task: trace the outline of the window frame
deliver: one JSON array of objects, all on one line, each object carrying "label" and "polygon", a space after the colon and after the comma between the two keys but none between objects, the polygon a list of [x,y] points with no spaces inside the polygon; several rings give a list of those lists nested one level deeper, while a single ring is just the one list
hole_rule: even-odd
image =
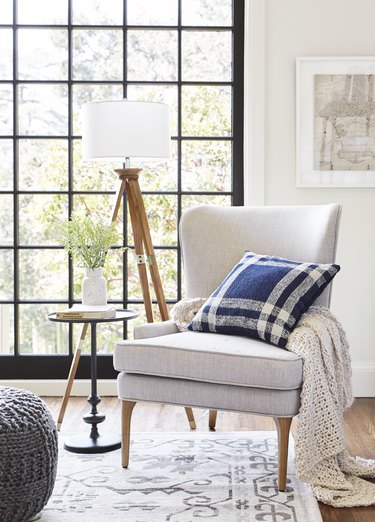
[{"label": "window frame", "polygon": [[[73,197],[78,194],[110,194],[106,191],[73,191],[73,144],[82,137],[73,134],[73,86],[83,84],[117,84],[122,86],[124,98],[127,96],[127,86],[155,84],[178,86],[178,134],[171,137],[177,144],[177,191],[143,191],[143,195],[156,194],[168,194],[177,196],[177,223],[182,214],[182,198],[186,195],[230,195],[232,206],[244,205],[243,146],[244,124],[244,0],[232,0],[232,26],[181,26],[182,0],[178,0],[178,24],[165,26],[137,25],[127,25],[126,0],[124,2],[123,25],[77,25],[72,23],[72,0],[68,0],[68,23],[60,25],[17,24],[17,0],[13,0],[13,24],[1,24],[0,28],[13,28],[14,57],[18,56],[17,39],[17,30],[30,27],[38,29],[66,29],[68,33],[68,78],[64,80],[22,80],[17,77],[17,58],[13,59],[13,80],[0,80],[0,88],[2,84],[13,85],[13,134],[1,136],[1,140],[8,139],[13,140],[13,155],[14,173],[13,190],[0,190],[0,196],[7,194],[13,196],[13,245],[0,245],[0,249],[13,250],[14,288],[13,300],[0,300],[0,304],[9,304],[14,306],[14,354],[0,354],[0,379],[66,379],[74,351],[72,327],[68,325],[63,326],[69,329],[69,354],[40,355],[19,353],[19,323],[20,319],[19,306],[23,304],[50,304],[56,302],[52,300],[20,299],[19,256],[23,249],[60,249],[60,246],[40,245],[19,245],[19,198],[25,194],[67,194],[69,216],[73,208]],[[123,29],[123,81],[112,81],[74,80],[72,73],[73,69],[72,58],[72,39],[73,29],[102,28]],[[68,135],[62,136],[29,135],[25,136],[18,133],[18,109],[17,92],[20,84],[52,84],[60,83],[68,86]],[[176,30],[178,45],[177,52],[178,76],[176,81],[143,81],[127,79],[126,48],[128,30]],[[181,136],[182,113],[181,100],[182,87],[187,85],[223,85],[232,87],[231,107],[232,111],[232,134],[228,137],[196,136]],[[232,186],[229,192],[193,191],[183,191],[181,183],[182,154],[182,143],[186,140],[232,141]],[[210,81],[183,81],[181,76],[182,52],[182,31],[211,31],[232,31],[232,80],[224,82]],[[55,139],[66,140],[68,145],[68,189],[60,191],[19,190],[19,141],[24,138],[31,139]],[[115,378],[117,374],[113,367],[111,354],[98,354],[98,378]],[[177,251],[177,300],[181,299],[182,291],[180,246],[178,242],[176,246],[167,246],[155,245],[155,252],[166,248]],[[127,298],[127,252],[124,252],[123,300],[113,302],[125,308],[140,302]],[[82,355],[76,378],[86,378],[90,377],[90,356]],[[70,305],[74,302],[73,281],[73,265],[69,259],[69,297],[65,304]],[[126,201],[123,203],[124,242],[126,246],[128,234],[128,225],[126,217]],[[140,174],[140,184],[142,189],[142,173]],[[126,322],[123,329],[126,338]]]}]

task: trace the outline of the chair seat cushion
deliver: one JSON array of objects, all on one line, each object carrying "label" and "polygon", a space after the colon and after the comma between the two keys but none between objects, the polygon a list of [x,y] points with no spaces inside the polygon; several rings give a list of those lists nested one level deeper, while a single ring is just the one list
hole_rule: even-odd
[{"label": "chair seat cushion", "polygon": [[134,374],[123,372],[117,378],[118,395],[122,400],[155,402],[217,410],[243,412],[280,417],[288,417],[297,415],[300,408],[300,389],[290,390],[278,390],[229,385],[217,383],[200,382],[184,379],[173,379],[159,376]]},{"label": "chair seat cushion", "polygon": [[117,343],[114,354],[114,366],[117,371],[147,375],[164,376],[174,378],[241,386],[284,390],[300,388],[302,383],[302,359],[292,352],[280,349],[259,340],[239,336],[194,332],[188,331],[157,337]]}]

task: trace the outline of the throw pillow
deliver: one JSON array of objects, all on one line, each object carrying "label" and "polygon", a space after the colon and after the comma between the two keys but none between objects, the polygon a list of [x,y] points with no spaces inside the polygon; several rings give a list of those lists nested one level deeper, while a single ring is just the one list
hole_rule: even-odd
[{"label": "throw pillow", "polygon": [[189,330],[256,337],[281,347],[285,347],[289,335],[303,314],[328,285],[341,267],[335,264],[323,264],[298,262],[278,257],[263,255],[247,252],[220,285],[206,301],[188,326]]}]

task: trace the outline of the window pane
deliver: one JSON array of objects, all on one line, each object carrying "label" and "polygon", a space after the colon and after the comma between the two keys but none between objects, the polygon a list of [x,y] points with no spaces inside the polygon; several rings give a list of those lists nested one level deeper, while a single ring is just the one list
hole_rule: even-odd
[{"label": "window pane", "polygon": [[123,50],[123,34],[122,30],[95,29],[78,29],[73,31],[73,78],[76,80],[83,80],[87,81],[94,80],[122,80],[123,74],[122,54]]},{"label": "window pane", "polygon": [[9,354],[14,353],[14,316],[13,305],[0,304],[0,354]]},{"label": "window pane", "polygon": [[67,140],[45,140],[21,139],[19,142],[19,186],[20,190],[36,190],[40,191],[57,190],[68,190],[68,144]]},{"label": "window pane", "polygon": [[23,304],[19,306],[20,322],[19,335],[20,333],[20,353],[25,354],[41,354],[45,355],[52,354],[65,354],[69,353],[68,342],[69,327],[67,324],[48,321],[47,314],[55,311],[59,308],[66,307],[66,305],[62,306],[57,304]]},{"label": "window pane", "polygon": [[22,0],[18,0],[18,22],[21,24],[67,24],[68,6],[68,0]]},{"label": "window pane", "polygon": [[163,162],[146,162],[138,161],[136,166],[142,169],[139,175],[139,183],[142,191],[173,191],[177,190],[177,144],[174,140],[171,144],[171,157],[167,160]]},{"label": "window pane", "polygon": [[[139,313],[139,316],[133,320],[128,322],[127,326],[128,328],[128,338],[133,340],[133,331],[135,326],[143,324],[147,322],[145,311],[144,304],[130,303],[128,308]],[[152,306],[154,321],[156,322],[160,322],[161,318],[158,306],[157,304],[153,304]],[[172,308],[169,306],[168,304],[169,308]]]},{"label": "window pane", "polygon": [[116,164],[108,162],[103,163],[91,161],[82,161],[82,145],[81,140],[74,140],[73,149],[73,187],[75,191],[116,191],[119,183],[118,177],[114,171],[116,168],[121,168],[121,164]]},{"label": "window pane", "polygon": [[0,80],[11,80],[13,77],[13,48],[12,29],[0,29],[0,47],[1,51],[0,56]]},{"label": "window pane", "polygon": [[182,189],[196,191],[231,191],[231,185],[232,147],[230,141],[190,141],[184,140],[182,143],[182,169],[181,173],[182,179]]},{"label": "window pane", "polygon": [[73,134],[76,136],[81,135],[81,113],[83,104],[94,101],[98,101],[121,100],[123,97],[123,89],[122,85],[104,85],[73,85]]},{"label": "window pane", "polygon": [[177,86],[150,84],[152,85],[129,85],[127,92],[128,99],[139,101],[152,101],[165,103],[169,106],[170,126],[170,131],[172,136],[177,136],[178,104],[178,93]]},{"label": "window pane", "polygon": [[[123,322],[115,322],[113,323],[99,323],[97,329],[97,354],[112,354],[116,343],[123,340]],[[89,327],[82,348],[82,354],[91,354],[91,330]],[[77,345],[82,331],[82,325],[77,324],[73,326],[73,341],[74,345]]]},{"label": "window pane", "polygon": [[9,245],[13,244],[13,196],[11,195],[0,194],[0,206],[1,210],[0,215],[0,245]]},{"label": "window pane", "polygon": [[127,16],[129,25],[177,25],[178,5],[177,0],[141,0],[143,1],[135,0],[127,0]]},{"label": "window pane", "polygon": [[123,0],[106,0],[105,2],[102,0],[73,0],[73,23],[80,25],[112,25],[110,24],[121,25],[123,22]]},{"label": "window pane", "polygon": [[[12,300],[14,297],[14,283],[13,256],[13,251],[0,249],[0,300]],[[1,304],[0,306],[0,315],[1,313]]]},{"label": "window pane", "polygon": [[18,64],[19,78],[22,80],[63,80],[68,78],[68,31],[61,29],[18,29]]},{"label": "window pane", "polygon": [[[123,325],[120,321],[120,323],[104,323],[100,324],[97,330],[97,354],[112,354],[114,350],[116,343],[124,339],[123,330]],[[86,346],[88,353],[91,353],[91,348],[87,342]]]},{"label": "window pane", "polygon": [[[155,249],[155,254],[161,279],[166,300],[177,300],[177,251],[170,249]],[[142,300],[142,293],[136,258],[133,250],[128,253],[128,294],[130,300]],[[156,299],[150,275],[148,270],[148,277],[150,285],[151,298]],[[128,306],[133,309],[133,304]]]},{"label": "window pane", "polygon": [[19,127],[21,135],[44,135],[49,136],[54,135],[58,136],[67,134],[68,128],[68,90],[67,86],[62,84],[52,85],[25,85],[20,84],[18,93],[19,99]]},{"label": "window pane", "polygon": [[73,281],[74,295],[74,299],[80,301],[82,300],[82,282],[85,275],[85,269],[82,267],[78,267],[74,264],[73,271]]},{"label": "window pane", "polygon": [[107,290],[108,300],[119,299],[123,299],[123,277],[124,259],[123,261],[124,254],[118,249],[111,249],[107,254],[106,261],[104,269],[104,275],[107,281]]},{"label": "window pane", "polygon": [[184,31],[182,34],[182,79],[185,81],[231,81],[232,77],[232,47],[231,43],[232,37],[232,33],[228,31]]},{"label": "window pane", "polygon": [[1,0],[0,19],[0,24],[12,24],[13,20],[13,0]]},{"label": "window pane", "polygon": [[[115,194],[75,194],[73,200],[73,207],[75,213],[81,216],[88,216],[92,215],[96,218],[101,218],[104,222],[109,222],[115,198]],[[121,204],[118,215],[118,218],[116,222],[116,226],[119,232],[122,233],[122,223],[123,209]]]},{"label": "window pane", "polygon": [[231,196],[223,195],[182,195],[182,212],[186,211],[187,209],[195,207],[199,205],[210,205],[231,206]]},{"label": "window pane", "polygon": [[150,81],[159,80],[173,81],[177,79],[177,31],[131,30],[128,33],[127,54],[128,52],[128,80],[146,80]]},{"label": "window pane", "polygon": [[0,190],[11,190],[13,187],[13,144],[11,140],[0,140],[0,159],[1,157],[0,166]]},{"label": "window pane", "polygon": [[0,86],[0,135],[11,135],[13,132],[13,89],[12,85],[4,84]]},{"label": "window pane", "polygon": [[216,0],[182,0],[182,24],[185,25],[218,26],[226,26],[232,24],[232,0],[220,0],[220,3]]},{"label": "window pane", "polygon": [[[128,251],[127,283],[128,287],[128,296],[130,300],[142,300],[142,294],[140,280],[134,248]],[[133,243],[132,236],[129,242]],[[149,277],[149,272],[147,272],[147,276]],[[129,306],[129,308],[133,308],[133,306]]]},{"label": "window pane", "polygon": [[157,249],[156,248],[155,252],[161,279],[166,300],[177,300],[177,250]]},{"label": "window pane", "polygon": [[201,136],[205,137],[214,136],[230,136],[231,132],[231,88],[224,86],[182,86],[182,134],[186,136]]},{"label": "window pane", "polygon": [[68,196],[55,194],[51,195],[41,195],[25,194],[19,196],[19,241],[21,245],[56,245],[56,228],[57,222],[68,219]]},{"label": "window pane", "polygon": [[173,246],[177,244],[177,196],[159,195],[144,194],[143,198],[151,232],[152,241],[154,246],[161,245],[171,245]]},{"label": "window pane", "polygon": [[19,251],[20,265],[20,299],[67,300],[68,296],[68,257],[64,250],[44,249],[36,249],[28,250],[27,249]]}]

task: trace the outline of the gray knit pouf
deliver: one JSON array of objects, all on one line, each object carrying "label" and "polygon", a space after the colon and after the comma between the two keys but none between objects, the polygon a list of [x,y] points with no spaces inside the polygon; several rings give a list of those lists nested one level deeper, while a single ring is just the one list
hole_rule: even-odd
[{"label": "gray knit pouf", "polygon": [[33,394],[23,390],[0,386],[0,522],[23,522],[35,515],[45,506],[52,493],[56,476],[58,448],[57,441],[57,431],[52,417],[43,401]]}]

